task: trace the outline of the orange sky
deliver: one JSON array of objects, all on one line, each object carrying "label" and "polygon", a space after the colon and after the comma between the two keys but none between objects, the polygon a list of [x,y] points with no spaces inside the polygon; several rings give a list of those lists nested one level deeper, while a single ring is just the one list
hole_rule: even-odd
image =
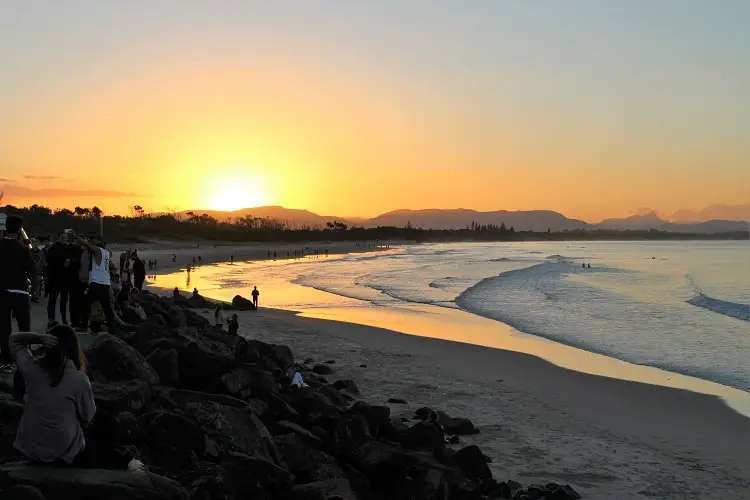
[{"label": "orange sky", "polygon": [[[355,15],[380,15],[376,12],[347,13],[351,26],[335,24],[339,31],[310,28],[302,37],[292,19],[269,27],[253,13],[246,26],[194,24],[203,16],[224,16],[226,24],[235,12],[205,12],[189,1],[188,23],[148,28],[126,18],[114,36],[105,31],[117,16],[108,12],[93,12],[86,38],[76,39],[76,25],[61,33],[61,47],[42,54],[22,45],[41,25],[0,20],[0,31],[15,30],[17,52],[0,52],[0,61],[13,77],[0,86],[0,187],[5,193],[4,204],[61,206],[97,205],[107,212],[128,213],[128,207],[138,203],[153,212],[168,209],[228,209],[271,204],[342,216],[370,216],[397,208],[551,209],[588,220],[627,215],[642,206],[667,212],[719,203],[738,204],[750,201],[749,113],[745,95],[730,93],[748,81],[748,61],[728,60],[671,91],[670,86],[702,68],[676,66],[666,69],[648,60],[630,62],[638,73],[607,67],[608,53],[579,55],[574,49],[555,64],[541,43],[522,59],[503,48],[510,39],[480,46],[481,36],[458,45],[457,38],[432,40],[429,26],[408,36],[391,25],[396,2],[375,21],[381,27],[358,30]],[[452,27],[456,35],[483,29],[447,13],[431,22],[442,30]],[[518,31],[512,41],[523,46],[536,34]],[[149,11],[148,3],[138,3],[139,8],[166,23],[167,13]],[[326,13],[314,12],[322,21],[333,23]],[[497,36],[489,23],[483,36]],[[490,14],[476,10],[474,22]],[[611,52],[629,50],[613,44]],[[628,63],[629,51],[619,59]],[[727,83],[732,75],[741,83]]]}]

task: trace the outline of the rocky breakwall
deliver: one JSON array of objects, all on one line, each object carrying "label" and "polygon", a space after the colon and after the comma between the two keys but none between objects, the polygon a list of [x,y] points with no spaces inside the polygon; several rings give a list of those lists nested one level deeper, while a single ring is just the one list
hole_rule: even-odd
[{"label": "rocky breakwall", "polygon": [[[10,397],[10,380],[0,380],[0,494],[1,500],[109,500],[240,500],[244,499],[265,500],[429,500],[503,498],[564,500],[581,498],[569,487],[555,484],[524,486],[513,481],[496,482],[487,464],[489,460],[476,445],[453,450],[444,435],[479,432],[468,419],[456,419],[425,408],[418,411],[412,426],[391,417],[389,408],[364,402],[354,381],[340,380],[330,384],[320,372],[332,375],[323,365],[296,364],[290,348],[232,336],[212,326],[185,301],[175,302],[146,292],[138,299],[149,317],[132,333],[119,337],[103,333],[85,350],[97,405],[97,416],[87,432],[88,445],[95,450],[99,469],[77,469],[29,464],[11,448],[23,407]],[[289,375],[296,371],[302,372],[309,387],[292,387]]]}]

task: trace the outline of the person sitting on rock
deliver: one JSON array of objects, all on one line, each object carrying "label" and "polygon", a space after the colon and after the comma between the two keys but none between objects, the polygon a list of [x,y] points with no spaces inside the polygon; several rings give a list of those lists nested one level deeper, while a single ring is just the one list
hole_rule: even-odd
[{"label": "person sitting on rock", "polygon": [[201,297],[199,292],[197,288],[197,287],[193,289],[192,295],[193,293],[193,298],[199,298]]},{"label": "person sitting on rock", "polygon": [[[32,461],[42,463],[57,463],[81,465],[87,460],[85,453],[86,443],[83,430],[94,418],[96,408],[90,381],[85,372],[85,360],[75,331],[67,325],[54,325],[45,335],[31,332],[19,332],[10,336],[10,349],[27,390],[24,412],[17,431],[14,447]],[[28,348],[31,344],[43,346],[42,354],[36,359]]]},{"label": "person sitting on rock", "polygon": [[238,319],[238,315],[234,313],[228,323],[228,330],[230,335],[234,335],[234,336],[238,335],[239,324]]}]

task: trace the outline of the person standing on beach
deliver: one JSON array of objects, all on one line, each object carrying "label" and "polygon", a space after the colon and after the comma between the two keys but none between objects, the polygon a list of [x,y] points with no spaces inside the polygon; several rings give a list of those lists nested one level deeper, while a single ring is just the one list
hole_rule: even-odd
[{"label": "person standing on beach", "polygon": [[133,262],[133,271],[134,285],[137,290],[142,291],[144,282],[145,281],[146,271],[144,263],[139,257],[135,251],[131,255]]},{"label": "person standing on beach", "polygon": [[252,296],[253,304],[255,307],[255,309],[258,309],[259,299],[260,292],[258,291],[257,286],[255,286],[252,292]]},{"label": "person standing on beach", "polygon": [[67,324],[68,313],[67,313],[69,294],[71,287],[69,280],[70,276],[70,267],[72,264],[72,251],[69,238],[69,234],[67,231],[60,234],[58,240],[49,247],[48,254],[48,270],[47,274],[48,286],[48,302],[47,306],[48,326],[52,326],[56,318],[56,304],[59,296],[60,301],[60,306],[61,320],[63,324]]},{"label": "person standing on beach", "polygon": [[214,313],[215,321],[214,325],[218,328],[223,328],[224,324],[223,307],[220,303],[215,308]]},{"label": "person standing on beach", "polygon": [[239,327],[238,316],[237,314],[233,314],[231,318],[228,323],[228,332],[230,335],[237,336]]},{"label": "person standing on beach", "polygon": [[36,288],[37,270],[29,248],[18,239],[24,222],[19,216],[11,215],[6,218],[6,236],[0,239],[0,368],[7,370],[14,363],[9,348],[9,340],[12,330],[11,317],[15,317],[19,331],[29,331],[31,321],[29,284],[30,280],[32,290]]}]

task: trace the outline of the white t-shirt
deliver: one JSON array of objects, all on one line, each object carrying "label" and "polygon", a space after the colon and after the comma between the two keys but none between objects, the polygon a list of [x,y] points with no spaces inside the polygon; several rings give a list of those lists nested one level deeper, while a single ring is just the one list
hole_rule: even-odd
[{"label": "white t-shirt", "polygon": [[91,270],[89,280],[89,284],[111,285],[110,268],[110,263],[111,257],[109,251],[103,248],[98,248],[101,255],[101,261],[98,265],[92,255]]}]

